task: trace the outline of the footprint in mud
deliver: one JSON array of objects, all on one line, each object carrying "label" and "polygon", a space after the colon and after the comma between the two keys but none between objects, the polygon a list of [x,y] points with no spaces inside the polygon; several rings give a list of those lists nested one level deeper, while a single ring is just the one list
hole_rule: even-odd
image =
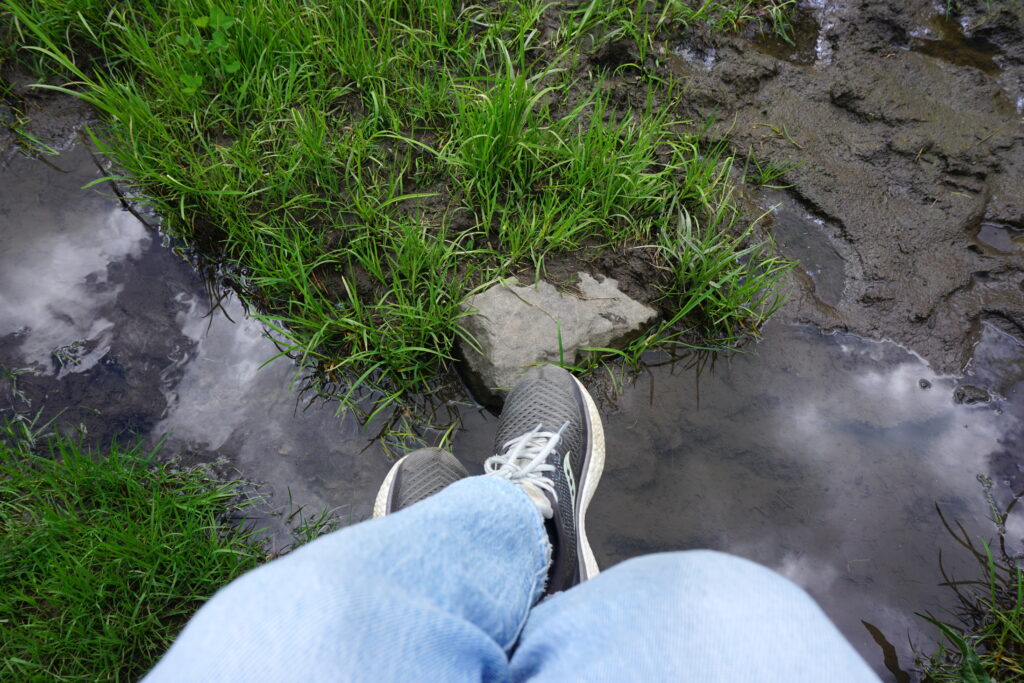
[{"label": "footprint in mud", "polygon": [[762,206],[773,207],[767,224],[778,248],[788,258],[798,261],[800,268],[812,279],[816,297],[828,305],[836,306],[842,298],[846,287],[846,261],[837,249],[830,234],[833,230],[824,221],[808,212],[802,205],[785,192],[774,190],[766,192],[762,198]]}]

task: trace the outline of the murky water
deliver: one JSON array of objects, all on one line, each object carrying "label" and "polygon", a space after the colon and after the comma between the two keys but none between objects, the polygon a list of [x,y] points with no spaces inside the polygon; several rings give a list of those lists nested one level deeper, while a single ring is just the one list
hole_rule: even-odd
[{"label": "murky water", "polygon": [[246,318],[239,302],[227,296],[213,312],[205,283],[192,268],[114,199],[81,187],[99,175],[89,153],[78,148],[52,161],[63,173],[37,161],[15,156],[0,172],[0,348],[0,366],[31,371],[18,376],[15,396],[9,381],[0,383],[0,411],[33,414],[42,407],[42,422],[56,416],[65,428],[75,426],[97,445],[138,435],[153,443],[168,434],[164,454],[182,454],[188,462],[209,462],[221,458],[246,479],[261,482],[270,508],[288,516],[300,509],[313,514],[327,506],[347,522],[368,517],[373,501],[365,492],[375,488],[387,470],[388,461],[352,417],[337,419],[334,407],[317,402],[307,407],[288,389],[297,369],[286,357],[264,364],[278,352],[258,322]]},{"label": "murky water", "polygon": [[955,65],[972,67],[990,75],[998,75],[1001,70],[995,59],[1002,54],[997,46],[986,40],[965,35],[963,26],[957,20],[937,14],[931,17],[926,28],[913,35],[909,47],[910,49]]},{"label": "murky water", "polygon": [[1020,253],[1024,252],[1024,229],[1018,227],[992,222],[984,221],[979,224],[977,232],[974,236],[976,245],[990,253],[994,251],[994,255],[1002,255]]},{"label": "murky water", "polygon": [[814,64],[818,57],[818,43],[822,28],[816,11],[802,6],[795,14],[790,25],[785,32],[785,36],[781,35],[770,26],[750,24],[752,46],[760,51],[782,60],[795,64],[804,65]]},{"label": "murky water", "polygon": [[848,247],[838,236],[837,228],[812,214],[796,200],[782,190],[766,190],[761,195],[760,210],[772,212],[764,220],[778,250],[787,258],[798,262],[798,266],[813,282],[815,296],[822,301],[833,306],[839,303],[845,293],[847,259],[840,251],[849,251]]},{"label": "murky water", "polygon": [[[1024,349],[994,328],[985,328],[967,378],[936,376],[920,358],[899,346],[776,323],[766,328],[764,341],[738,355],[655,365],[613,391],[607,376],[593,384],[607,425],[609,465],[590,514],[591,537],[604,567],[646,552],[703,547],[737,553],[777,569],[809,589],[869,661],[882,671],[882,653],[862,621],[876,626],[910,667],[908,641],[930,644],[915,611],[939,612],[950,603],[939,569],[940,549],[947,571],[973,576],[974,567],[959,555],[940,524],[935,505],[976,534],[992,535],[977,475],[992,476],[999,501],[1024,488],[1020,457],[1024,431]],[[77,150],[54,161],[68,173],[20,157],[0,171],[0,361],[6,368],[31,368],[13,393],[9,380],[0,383],[0,410],[63,410],[62,421],[80,425],[98,442],[137,432],[152,441],[170,433],[165,452],[203,463],[222,456],[245,478],[266,482],[272,505],[283,510],[334,508],[349,522],[367,518],[373,495],[390,463],[351,417],[338,419],[331,405],[314,404],[305,409],[287,389],[296,369],[285,357],[261,366],[277,352],[273,344],[233,299],[212,312],[204,283],[187,264],[113,200],[78,188],[98,175],[86,152]],[[484,409],[462,409],[455,453],[477,471],[491,449],[496,419]],[[806,249],[822,258],[806,266],[829,298],[842,295],[841,263],[826,250],[828,234],[807,232]],[[784,237],[795,248],[803,244],[796,228]],[[1012,519],[1011,534],[1024,523]]]},{"label": "murky water", "polygon": [[[905,668],[912,664],[907,637],[928,647],[922,623],[912,613],[951,606],[939,569],[939,551],[953,575],[974,576],[977,569],[956,552],[935,511],[936,504],[975,533],[991,534],[988,510],[976,475],[993,476],[998,499],[1004,502],[1024,486],[1020,456],[1024,439],[1024,349],[997,330],[985,329],[972,376],[962,379],[938,376],[916,356],[892,343],[867,341],[851,335],[823,335],[809,328],[772,324],[757,347],[699,371],[682,361],[641,373],[616,402],[603,404],[609,457],[606,473],[588,519],[603,567],[645,553],[688,548],[712,548],[738,554],[774,568],[807,588],[870,662],[881,667],[881,653],[862,621],[875,625],[895,647]],[[455,443],[462,454],[486,452],[490,416],[481,413]],[[965,383],[993,393],[988,403],[957,403],[955,393]]]}]

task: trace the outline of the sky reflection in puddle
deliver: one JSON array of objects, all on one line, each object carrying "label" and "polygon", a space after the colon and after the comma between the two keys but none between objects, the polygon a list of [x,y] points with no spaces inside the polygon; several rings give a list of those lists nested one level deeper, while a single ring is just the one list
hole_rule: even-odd
[{"label": "sky reflection in puddle", "polygon": [[[762,342],[699,373],[683,361],[646,370],[613,401],[601,397],[601,381],[593,389],[602,409],[608,446],[606,471],[588,516],[588,532],[603,567],[641,554],[679,549],[710,548],[741,555],[776,569],[808,589],[885,680],[881,652],[861,620],[876,626],[895,646],[904,669],[913,665],[908,639],[930,648],[930,631],[913,613],[952,607],[952,591],[940,586],[939,550],[953,576],[977,578],[977,569],[944,530],[935,505],[974,534],[989,538],[995,534],[978,475],[992,476],[996,498],[1004,506],[1024,485],[1020,456],[1024,448],[1024,348],[995,328],[985,326],[973,366],[963,378],[936,375],[919,357],[892,343],[871,341],[847,334],[822,335],[811,328],[772,323]],[[496,420],[486,412],[463,412],[464,428],[456,437],[456,454],[478,466],[490,451]],[[956,403],[956,389],[967,385],[994,396],[986,403]],[[1014,516],[1008,524],[1011,534],[1024,525]]]},{"label": "sky reflection in puddle", "polygon": [[[317,402],[307,407],[289,389],[297,367],[284,356],[264,365],[278,351],[258,322],[247,318],[237,299],[226,297],[212,314],[205,284],[197,274],[115,200],[81,187],[97,177],[97,170],[85,149],[77,148],[55,160],[63,174],[37,161],[15,156],[0,172],[0,304],[0,366],[34,370],[17,378],[25,400],[5,393],[0,411],[18,410],[30,414],[44,407],[43,421],[60,413],[60,424],[83,431],[100,447],[112,438],[131,439],[142,435],[152,443],[169,434],[163,454],[182,454],[185,463],[224,459],[244,478],[264,484],[259,492],[269,498],[268,506],[288,514],[301,506],[308,516],[328,507],[348,523],[369,517],[374,491],[390,465],[353,417],[336,418],[335,406]],[[63,348],[80,355],[61,364],[57,357]]]},{"label": "sky reflection in puddle", "polygon": [[[920,358],[891,343],[866,341],[851,335],[824,336],[807,328],[772,325],[754,350],[721,363],[698,379],[693,372],[654,371],[626,392],[606,421],[611,463],[589,519],[598,533],[598,557],[614,562],[648,551],[706,547],[732,552],[770,566],[808,588],[864,655],[877,666],[881,659],[861,619],[877,626],[896,646],[904,666],[911,665],[906,636],[922,641],[923,624],[912,613],[950,604],[951,592],[940,587],[939,552],[954,575],[975,578],[976,568],[954,548],[935,510],[936,503],[975,534],[994,535],[977,475],[994,477],[996,497],[1003,505],[1024,486],[1020,462],[1024,397],[1021,372],[990,367],[963,380],[935,375]],[[978,359],[997,355],[1024,357],[1024,349],[994,328],[984,330]],[[1006,397],[977,405],[956,404],[953,392],[966,381]]]},{"label": "sky reflection in puddle", "polygon": [[368,518],[372,507],[372,497],[390,464],[372,442],[372,433],[361,429],[352,414],[337,418],[334,405],[318,401],[308,405],[289,389],[295,376],[295,365],[284,356],[264,365],[277,351],[259,322],[245,317],[241,305],[232,297],[222,303],[233,322],[219,312],[204,318],[208,306],[206,295],[193,294],[185,300],[189,308],[177,316],[180,327],[195,346],[181,364],[181,376],[166,386],[168,405],[165,418],[154,427],[153,434],[170,434],[168,448],[172,451],[185,449],[229,454],[230,460],[243,476],[266,483],[263,493],[273,496],[279,506],[291,501],[313,513],[325,507],[334,509],[347,523]]},{"label": "sky reflection in puddle", "polygon": [[[33,182],[40,163],[16,159],[4,173],[7,184],[22,189],[16,192],[5,192],[0,208],[0,222],[5,227],[0,233],[0,338],[16,335],[24,361],[43,373],[86,371],[102,358],[110,347],[112,320],[98,313],[116,300],[124,285],[115,273],[109,272],[108,264],[138,257],[151,240],[144,226],[129,213],[109,210],[110,201],[93,192],[82,196],[82,205],[72,210],[62,210],[50,198],[80,193],[82,174],[48,171],[46,185]],[[61,159],[64,164],[90,164],[88,155],[80,151]],[[65,355],[54,352],[66,348]]]}]

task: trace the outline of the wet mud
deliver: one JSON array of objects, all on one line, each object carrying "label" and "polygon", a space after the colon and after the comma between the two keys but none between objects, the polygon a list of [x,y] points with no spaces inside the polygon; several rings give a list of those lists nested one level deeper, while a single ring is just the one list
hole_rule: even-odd
[{"label": "wet mud", "polygon": [[[827,0],[801,4],[793,29],[793,44],[759,34],[715,39],[715,62],[709,67],[682,58],[671,63],[686,82],[685,112],[694,120],[716,119],[716,133],[759,160],[798,166],[786,175],[789,212],[805,212],[827,227],[827,237],[841,264],[824,244],[809,249],[777,218],[769,228],[787,255],[803,260],[810,252],[816,277],[793,276],[794,304],[785,312],[790,320],[895,341],[915,350],[942,372],[959,372],[966,366],[985,322],[1024,342],[1024,250],[1019,239],[1024,225],[1024,12],[1019,3],[993,3],[1008,9],[979,14],[990,5],[980,2],[977,13],[945,18],[931,1],[913,0],[907,2]],[[813,264],[815,256],[830,262]]]},{"label": "wet mud", "polygon": [[0,59],[0,163],[6,163],[19,154],[19,140],[14,130],[20,128],[35,139],[55,151],[64,151],[69,149],[78,141],[84,125],[96,119],[94,113],[87,103],[77,98],[57,95],[31,86],[37,81],[24,70],[3,63]]}]

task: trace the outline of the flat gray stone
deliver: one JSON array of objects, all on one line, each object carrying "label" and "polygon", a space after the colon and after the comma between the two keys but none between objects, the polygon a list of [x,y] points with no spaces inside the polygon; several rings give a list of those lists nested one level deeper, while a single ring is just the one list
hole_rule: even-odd
[{"label": "flat gray stone", "polygon": [[470,314],[462,319],[462,329],[477,341],[479,352],[462,339],[460,347],[467,364],[469,382],[482,400],[493,402],[515,383],[523,370],[536,363],[559,362],[559,333],[564,362],[571,365],[579,359],[582,348],[593,347],[615,348],[628,342],[657,317],[655,310],[629,297],[620,290],[616,280],[580,272],[579,295],[561,292],[543,279],[534,286],[524,286],[511,277],[462,302],[462,310]]}]

